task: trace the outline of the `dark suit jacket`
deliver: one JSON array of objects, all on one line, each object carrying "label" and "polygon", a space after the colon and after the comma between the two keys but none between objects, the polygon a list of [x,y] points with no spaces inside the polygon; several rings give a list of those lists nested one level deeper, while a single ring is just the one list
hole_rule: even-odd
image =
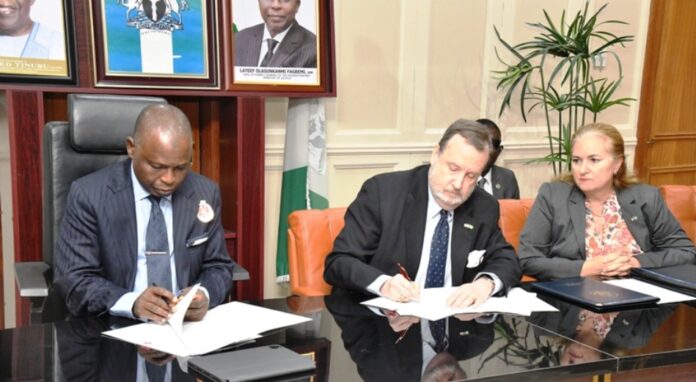
[{"label": "dark suit jacket", "polygon": [[[102,332],[111,329],[108,321],[93,317],[87,319],[69,320],[55,323],[56,340],[58,351],[57,359],[60,363],[60,371],[64,381],[136,381],[137,371],[137,346],[102,336]],[[170,361],[172,381],[196,381],[194,377],[182,372],[177,359]]]},{"label": "dark suit jacket", "polygon": [[[585,251],[585,196],[576,186],[561,182],[553,182],[542,185],[520,236],[519,256],[524,273],[540,279],[549,279],[578,276],[586,258]],[[616,191],[622,217],[633,237],[644,253],[636,256],[642,267],[650,268],[696,262],[696,249],[666,205],[657,188],[641,184]]]},{"label": "dark suit jacket", "polygon": [[[316,35],[301,26],[295,21],[281,43],[276,49],[268,67],[292,67],[317,68],[317,42]],[[235,34],[235,66],[258,66],[265,24],[264,23],[244,29]]]},{"label": "dark suit jacket", "polygon": [[497,199],[520,199],[520,194],[519,187],[514,172],[506,168],[493,165],[491,169],[491,175],[493,196]]},{"label": "dark suit jacket", "polygon": [[[377,175],[364,183],[355,201],[349,206],[345,216],[345,226],[334,242],[333,251],[327,256],[324,277],[328,284],[351,290],[365,291],[367,286],[382,274],[395,275],[398,271],[397,262],[402,264],[410,275],[416,275],[419,266],[426,220],[428,197],[428,166],[420,166],[411,170]],[[513,249],[505,240],[498,226],[499,206],[496,200],[483,190],[476,188],[468,200],[454,211],[451,245],[452,284],[456,286],[469,282],[480,272],[489,272],[497,275],[504,285],[503,292],[518,283],[521,276],[519,263]],[[468,255],[475,250],[485,250],[483,261],[475,268],[467,268]]]},{"label": "dark suit jacket", "polygon": [[[367,296],[347,293],[343,290],[334,289],[331,295],[325,297],[326,306],[341,330],[341,336],[344,346],[357,366],[360,377],[365,381],[420,381],[423,363],[422,336],[419,322],[412,325],[400,343],[395,343],[400,334],[392,329],[386,317],[377,315],[365,306],[360,304]],[[457,360],[469,359],[485,351],[494,341],[494,324],[483,324],[473,321],[462,321],[450,316],[448,320],[449,334],[449,346],[447,350]]]},{"label": "dark suit jacket", "polygon": [[[55,251],[55,262],[54,287],[65,299],[67,308],[72,315],[105,314],[122,295],[132,290],[136,277],[137,243],[136,223],[130,159],[110,166],[75,181],[71,187]],[[231,287],[233,264],[226,251],[220,217],[220,194],[217,185],[199,174],[189,172],[186,178],[172,196],[174,230],[174,251],[178,286],[184,288],[199,282],[209,291],[211,307],[223,302]],[[214,208],[215,218],[207,224],[196,219],[200,200],[205,200]],[[186,244],[189,238],[208,237],[208,241],[187,249]]]}]

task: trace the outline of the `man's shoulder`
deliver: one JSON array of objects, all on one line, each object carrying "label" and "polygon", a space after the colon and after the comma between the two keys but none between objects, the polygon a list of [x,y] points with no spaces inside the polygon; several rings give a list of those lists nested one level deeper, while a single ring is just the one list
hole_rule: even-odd
[{"label": "man's shoulder", "polygon": [[207,188],[214,189],[218,188],[218,185],[214,181],[207,177],[196,172],[190,171],[187,176],[187,181],[192,183],[198,186]]},{"label": "man's shoulder", "polygon": [[301,35],[303,40],[307,40],[316,41],[316,35],[312,32],[306,28],[301,25],[296,21],[289,32],[297,35]]},{"label": "man's shoulder", "polygon": [[75,182],[85,187],[102,187],[114,181],[127,178],[130,160],[126,159],[111,164],[78,178]]},{"label": "man's shoulder", "polygon": [[514,171],[504,167],[496,165],[493,165],[493,171],[498,175],[504,177],[515,177],[514,172]]},{"label": "man's shoulder", "polygon": [[248,37],[259,34],[259,33],[263,33],[264,25],[266,24],[263,23],[259,24],[242,29],[235,33],[235,38],[239,38]]},{"label": "man's shoulder", "polygon": [[394,171],[383,173],[378,174],[370,178],[379,182],[390,183],[408,181],[419,177],[419,175],[427,174],[428,169],[428,165],[422,165],[411,169],[398,171]]}]

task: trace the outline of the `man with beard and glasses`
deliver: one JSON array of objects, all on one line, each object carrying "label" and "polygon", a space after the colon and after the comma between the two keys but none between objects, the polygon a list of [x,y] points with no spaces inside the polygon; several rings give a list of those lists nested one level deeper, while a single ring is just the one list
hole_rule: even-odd
[{"label": "man with beard and glasses", "polygon": [[503,294],[520,281],[521,271],[514,249],[506,242],[498,226],[499,208],[496,199],[475,185],[488,162],[491,140],[488,130],[477,122],[460,119],[449,126],[432,152],[429,165],[422,165],[410,170],[377,175],[364,183],[355,200],[348,208],[345,217],[345,227],[335,240],[333,249],[326,259],[324,279],[338,290],[343,289],[369,292],[398,301],[418,300],[420,287],[457,287],[448,300],[449,305],[455,307],[477,306],[494,294]]}]

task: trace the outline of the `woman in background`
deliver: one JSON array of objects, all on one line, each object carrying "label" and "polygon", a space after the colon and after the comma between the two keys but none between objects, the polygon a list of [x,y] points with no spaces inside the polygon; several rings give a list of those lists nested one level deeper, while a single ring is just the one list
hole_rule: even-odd
[{"label": "woman in background", "polygon": [[555,182],[545,183],[541,186],[520,238],[519,256],[524,273],[542,280],[578,276],[627,276],[633,267],[651,268],[696,262],[696,249],[666,205],[657,188],[639,183],[627,174],[623,138],[614,126],[600,123],[582,126],[572,137],[572,161],[571,172]]}]

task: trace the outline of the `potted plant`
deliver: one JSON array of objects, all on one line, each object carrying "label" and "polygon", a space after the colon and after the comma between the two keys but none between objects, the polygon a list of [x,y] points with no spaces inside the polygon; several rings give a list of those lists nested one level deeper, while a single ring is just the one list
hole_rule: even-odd
[{"label": "potted plant", "polygon": [[[499,115],[509,108],[514,94],[519,92],[520,112],[526,123],[528,113],[538,106],[543,109],[547,127],[549,154],[531,162],[549,162],[556,176],[570,169],[570,138],[577,128],[596,119],[599,113],[615,105],[627,106],[631,98],[613,98],[621,83],[622,73],[620,58],[612,49],[634,40],[630,35],[618,36],[602,28],[610,24],[627,24],[618,20],[599,21],[598,17],[607,6],[607,3],[589,17],[587,1],[583,11],[579,11],[572,20],[566,20],[566,14],[563,10],[559,24],[554,22],[544,9],[545,22],[527,24],[540,32],[531,40],[512,45],[502,38],[497,28],[494,28],[497,38],[513,60],[505,61],[496,48],[496,55],[505,68],[495,72],[498,81],[496,89],[505,91]],[[592,71],[592,62],[613,58],[618,68],[618,78],[599,77]]]}]

